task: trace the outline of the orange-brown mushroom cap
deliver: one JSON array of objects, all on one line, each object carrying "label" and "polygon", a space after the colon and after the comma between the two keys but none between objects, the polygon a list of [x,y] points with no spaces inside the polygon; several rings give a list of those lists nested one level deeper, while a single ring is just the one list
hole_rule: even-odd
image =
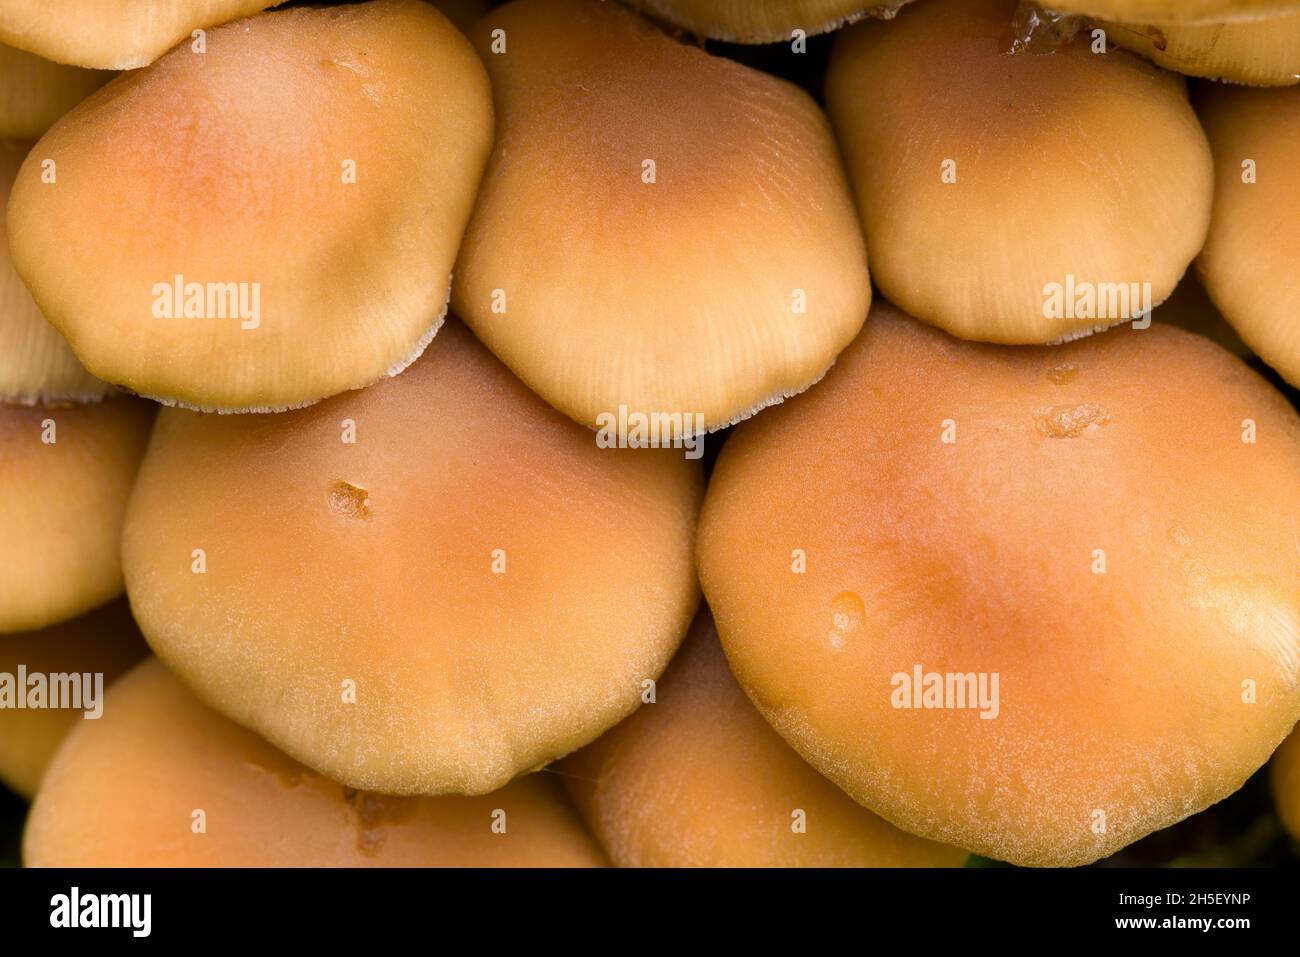
[{"label": "orange-brown mushroom cap", "polygon": [[712,477],[698,536],[701,581],[734,673],[761,711],[805,759],[882,817],[910,832],[1023,865],[1075,865],[1095,860],[1230,795],[1262,764],[1300,715],[1300,483],[1300,419],[1281,395],[1245,365],[1204,338],[1157,323],[1147,330],[1118,329],[1057,348],[1008,348],[957,341],[882,304],[824,383],[801,399],[737,429],[722,451]]},{"label": "orange-brown mushroom cap", "polygon": [[603,856],[554,782],[537,774],[514,782],[497,793],[483,797],[397,798],[358,792],[319,776],[204,706],[154,658],[139,665],[109,690],[102,719],[78,726],[59,751],[32,808],[24,838],[24,864],[39,867],[144,867],[603,866]]},{"label": "orange-brown mushroom cap", "polygon": [[1045,53],[1012,52],[1014,0],[930,0],[903,8],[892,22],[865,21],[839,34],[826,77],[827,106],[845,153],[867,236],[874,278],[882,294],[908,313],[963,338],[1012,344],[1048,344],[1143,315],[1169,295],[1205,240],[1211,203],[1212,163],[1205,137],[1187,100],[1184,81],[1122,50],[1095,55],[1083,35]]},{"label": "orange-brown mushroom cap", "polygon": [[14,184],[8,215],[12,260],[46,316],[64,335],[87,368],[109,382],[171,404],[222,411],[271,410],[300,406],[399,372],[428,345],[444,316],[452,266],[492,139],[491,95],[486,73],[467,39],[430,5],[412,0],[377,0],[373,3],[327,8],[294,8],[243,20],[211,31],[202,54],[183,46],[143,70],[122,75],[59,121],[36,145]]},{"label": "orange-brown mushroom cap", "polygon": [[483,793],[587,743],[635,708],[643,680],[657,678],[685,634],[699,599],[692,564],[693,532],[703,484],[699,464],[673,450],[599,449],[594,435],[543,404],[460,326],[449,322],[438,345],[404,374],[302,411],[266,416],[217,416],[163,409],[131,503],[123,547],[128,593],[153,650],[210,704],[316,770],[354,787],[391,793]]},{"label": "orange-brown mushroom cap", "polygon": [[678,414],[687,425],[669,424],[673,436],[716,430],[815,383],[861,326],[871,299],[866,251],[829,124],[811,97],[793,85],[680,42],[619,5],[588,0],[517,0],[491,12],[476,28],[476,42],[492,76],[497,108],[497,141],[456,268],[452,305],[484,343],[548,403],[592,428],[616,422],[621,435],[645,417]]},{"label": "orange-brown mushroom cap", "polygon": [[34,2],[30,0],[0,0],[0,40],[57,62],[104,69],[129,70],[145,66],[183,40],[191,40],[195,32],[262,11],[285,0],[58,0],[54,2]]},{"label": "orange-brown mushroom cap", "polygon": [[[0,782],[29,799],[35,795],[46,768],[64,737],[83,720],[95,721],[102,715],[103,690],[118,676],[147,654],[147,647],[132,619],[126,600],[119,599],[76,619],[36,631],[0,635],[0,677],[7,688],[0,687]],[[20,675],[28,678],[27,684],[20,683]]]},{"label": "orange-brown mushroom cap", "polygon": [[731,675],[710,617],[703,613],[655,690],[654,701],[562,763],[559,770],[571,796],[613,860],[618,866],[696,867],[811,867],[960,866],[968,852],[924,840],[897,829],[855,802],[801,759],[762,718]]},{"label": "orange-brown mushroom cap", "polygon": [[92,405],[23,406],[0,403],[0,573],[0,633],[35,630],[81,615],[119,595],[123,587],[120,542],[127,499],[144,451],[154,414],[154,405],[123,396]]},{"label": "orange-brown mushroom cap", "polygon": [[1247,345],[1293,385],[1300,385],[1300,220],[1300,88],[1254,90],[1207,83],[1197,104],[1214,152],[1216,173],[1216,187],[1210,231],[1197,268],[1210,296]]}]

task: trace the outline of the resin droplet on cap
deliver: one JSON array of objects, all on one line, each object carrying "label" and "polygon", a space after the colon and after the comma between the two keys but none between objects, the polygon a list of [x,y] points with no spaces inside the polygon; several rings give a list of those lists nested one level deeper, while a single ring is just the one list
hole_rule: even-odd
[{"label": "resin droplet on cap", "polygon": [[624,437],[649,417],[673,415],[669,437],[712,430],[739,420],[816,382],[863,323],[871,296],[866,253],[829,124],[810,97],[790,84],[680,42],[619,5],[578,0],[517,0],[491,12],[476,28],[476,42],[493,78],[497,109],[497,143],[456,269],[453,300],[456,312],[519,377],[554,406],[587,426],[616,428]]},{"label": "resin droplet on cap", "polygon": [[1012,344],[1041,344],[1071,338],[1138,316],[1168,296],[1202,245],[1208,226],[1212,184],[1212,159],[1181,80],[1124,51],[1093,54],[1084,33],[1049,52],[1012,52],[1014,3],[1009,0],[931,0],[906,7],[890,23],[862,22],[838,35],[826,78],[827,106],[843,146],[867,235],[874,278],[882,294],[914,316],[963,338]]},{"label": "resin droplet on cap", "polygon": [[717,460],[701,519],[698,550],[701,581],[735,676],[766,717],[804,758],[872,810],[906,831],[1020,865],[1077,866],[1108,855],[1233,793],[1259,767],[1300,717],[1300,596],[1296,591],[1297,527],[1300,515],[1300,420],[1284,398],[1248,367],[1206,339],[1158,323],[1145,330],[1117,329],[1062,346],[1009,348],[959,341],[881,304],[820,387],[734,431]]},{"label": "resin droplet on cap", "polygon": [[24,836],[24,864],[36,867],[529,867],[605,866],[603,856],[553,781],[534,774],[485,797],[402,798],[359,792],[325,779],[204,706],[154,658],[132,670],[109,690],[102,719],[80,723],[60,749],[32,808]]},{"label": "resin droplet on cap", "polygon": [[837,867],[960,866],[969,854],[902,832],[859,805],[800,758],[765,721],[733,679],[707,612],[699,620],[655,690],[655,700],[561,764],[559,774],[587,821],[617,865],[659,867]]},{"label": "resin droplet on cap", "polygon": [[279,410],[303,405],[399,372],[425,348],[443,320],[452,265],[491,143],[491,88],[469,41],[432,7],[416,0],[378,0],[367,4],[272,12],[210,31],[203,55],[181,46],[146,69],[120,76],[57,123],[38,143],[17,177],[8,214],[13,261],[47,318],[61,330],[84,365],[101,378],[169,404],[216,411]]},{"label": "resin droplet on cap", "polygon": [[130,508],[122,553],[133,607],[151,647],[209,704],[313,768],[352,787],[389,793],[484,793],[587,743],[636,708],[643,680],[657,678],[686,632],[698,601],[691,546],[703,482],[700,466],[677,450],[601,449],[592,432],[564,418],[527,389],[454,321],[425,356],[402,375],[300,411],[266,416],[213,416],[166,408],[161,414]]}]

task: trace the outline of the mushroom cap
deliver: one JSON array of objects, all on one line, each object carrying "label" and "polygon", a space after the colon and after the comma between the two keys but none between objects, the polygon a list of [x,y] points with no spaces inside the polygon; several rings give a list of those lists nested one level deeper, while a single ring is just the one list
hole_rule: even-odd
[{"label": "mushroom cap", "polygon": [[[709,615],[703,612],[655,691],[655,700],[564,762],[559,770],[572,798],[616,865],[662,867],[835,867],[960,866],[969,855],[963,850],[929,842],[895,828],[855,802],[801,759],[757,712],[731,674]],[[798,812],[806,830],[795,830]]]},{"label": "mushroom cap", "polygon": [[[793,85],[679,42],[619,5],[575,0],[517,0],[489,13],[474,32],[492,77],[497,109],[497,142],[456,269],[452,304],[483,342],[550,404],[591,427],[624,406],[636,416],[683,412],[692,425],[673,434],[721,428],[816,382],[860,327],[870,302],[870,285],[860,228],[829,125],[812,99]],[[492,54],[493,31],[504,31],[506,54]]]},{"label": "mushroom cap", "polygon": [[1153,313],[1153,322],[1168,323],[1183,329],[1209,338],[1225,349],[1243,359],[1249,360],[1253,354],[1219,312],[1198,278],[1195,270],[1188,270],[1175,290]]},{"label": "mushroom cap", "polygon": [[[1213,168],[1206,139],[1186,98],[1185,81],[1121,50],[1097,56],[1079,39],[1048,53],[1011,53],[1012,0],[937,0],[905,7],[891,23],[863,22],[841,33],[834,47],[826,81],[828,110],[839,134],[863,216],[874,276],[881,293],[909,313],[963,338],[1005,343],[1046,343],[1132,318],[1146,282],[1151,306],[1167,297],[1203,243],[1209,220]],[[1093,306],[1052,307],[1048,289],[1086,283],[1097,297]]]},{"label": "mushroom cap", "polygon": [[491,0],[430,0],[436,8],[454,24],[462,33],[469,34],[478,21],[491,7]]},{"label": "mushroom cap", "polygon": [[671,23],[698,35],[732,42],[749,43],[765,43],[791,39],[792,30],[799,29],[810,35],[828,32],[867,15],[890,15],[909,0],[644,0],[644,7]]},{"label": "mushroom cap", "polygon": [[30,0],[0,0],[0,41],[60,63],[114,70],[128,70],[146,66],[172,47],[191,37],[195,29],[208,28],[259,12],[285,0],[61,0],[51,3],[35,3]]},{"label": "mushroom cap", "polygon": [[[19,666],[25,666],[27,675],[102,674],[103,688],[147,654],[148,649],[132,619],[127,601],[119,599],[76,619],[36,631],[0,635],[0,673],[17,677]],[[64,737],[84,720],[85,708],[0,708],[0,782],[30,800],[36,793],[45,770]],[[84,702],[93,710],[94,702]]]},{"label": "mushroom cap", "polygon": [[108,72],[86,70],[52,62],[36,55],[0,43],[0,138],[34,139],[44,133],[54,121],[111,78]]},{"label": "mushroom cap", "polygon": [[[1296,160],[1300,153],[1300,88],[1252,90],[1207,83],[1197,104],[1215,155],[1216,185],[1211,226],[1198,266],[1200,277],[1213,301],[1247,345],[1289,382],[1300,387],[1300,317],[1294,305],[1300,301],[1300,181],[1296,174]],[[1246,161],[1253,161],[1254,183],[1244,183]]]},{"label": "mushroom cap", "polygon": [[93,405],[27,406],[0,404],[0,550],[0,633],[36,630],[76,617],[118,596],[124,588],[119,546],[128,495],[145,448],[155,409],[151,404],[122,396]]},{"label": "mushroom cap", "polygon": [[[31,811],[24,838],[24,864],[39,867],[224,867],[603,866],[603,856],[554,781],[535,775],[515,781],[498,793],[483,797],[400,798],[359,792],[327,780],[206,707],[155,659],[146,660],[110,688],[101,720],[81,722],[56,755]],[[504,811],[505,833],[492,831],[495,811]]]},{"label": "mushroom cap", "polygon": [[[658,677],[686,632],[699,600],[691,549],[703,482],[699,464],[670,449],[599,449],[592,434],[543,404],[456,323],[449,323],[430,352],[401,376],[301,411],[270,416],[214,416],[163,409],[131,503],[122,552],[135,615],[152,647],[207,703],[323,774],[356,788],[390,793],[485,793],[590,741],[635,708],[644,679]],[[194,574],[199,548],[207,571]],[[356,444],[343,442],[350,422]]]},{"label": "mushroom cap", "polygon": [[1113,42],[1141,54],[1162,67],[1187,75],[1261,86],[1286,86],[1300,83],[1300,9],[1263,18],[1231,22],[1214,22],[1198,24],[1165,23],[1146,25],[1100,22]]},{"label": "mushroom cap", "polygon": [[86,371],[58,331],[46,321],[10,262],[8,238],[3,212],[7,205],[12,184],[31,144],[0,140],[0,402],[34,403],[68,401],[100,401],[112,388]]},{"label": "mushroom cap", "polygon": [[1131,22],[1196,23],[1201,22],[1224,22],[1251,19],[1300,9],[1300,0],[1050,0],[1045,6],[1062,13],[1071,13]]},{"label": "mushroom cap", "polygon": [[[8,213],[13,262],[48,319],[62,331],[83,363],[101,378],[162,401],[217,411],[270,410],[299,406],[400,371],[428,345],[445,312],[449,275],[492,139],[488,77],[466,38],[432,7],[416,0],[378,0],[361,5],[283,10],[214,29],[201,56],[182,46],[144,70],[122,75],[59,121],[37,144],[17,177]],[[44,161],[55,161],[56,183],[41,181]]]},{"label": "mushroom cap", "polygon": [[1300,731],[1293,731],[1273,755],[1270,772],[1273,794],[1278,817],[1286,830],[1295,840],[1300,841]]},{"label": "mushroom cap", "polygon": [[[882,817],[910,832],[1021,865],[1076,865],[1095,860],[1226,797],[1263,763],[1300,715],[1300,593],[1297,589],[1297,523],[1300,519],[1300,419],[1281,395],[1241,362],[1206,339],[1164,325],[1116,330],[1053,348],[1009,348],[958,341],[881,304],[824,383],[804,397],[735,430],[717,460],[701,519],[698,550],[701,581],[735,676],[765,716],[805,759]],[[1256,425],[1255,443],[1243,442],[1245,419]],[[796,574],[796,548],[807,570]]]}]

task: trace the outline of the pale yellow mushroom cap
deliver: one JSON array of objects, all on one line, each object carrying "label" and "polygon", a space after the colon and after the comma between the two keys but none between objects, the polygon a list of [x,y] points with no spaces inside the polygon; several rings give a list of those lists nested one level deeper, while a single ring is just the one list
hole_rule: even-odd
[{"label": "pale yellow mushroom cap", "polygon": [[300,411],[266,416],[219,416],[163,409],[131,503],[123,549],[128,591],[141,627],[154,650],[211,705],[323,774],[354,787],[390,793],[484,793],[587,743],[636,707],[644,680],[657,678],[686,632],[699,598],[691,557],[702,471],[679,450],[599,448],[593,433],[569,421],[533,395],[457,323],[448,323],[434,348],[403,375]]},{"label": "pale yellow mushroom cap", "polygon": [[828,123],[811,97],[788,83],[684,44],[619,5],[581,0],[517,0],[491,12],[476,28],[475,41],[492,75],[497,111],[497,142],[455,272],[453,307],[497,356],[546,401],[583,424],[598,426],[625,406],[629,416],[685,415],[689,434],[725,426],[810,385],[822,375],[863,323],[871,296],[866,256],[856,214]]},{"label": "pale yellow mushroom cap", "polygon": [[127,499],[147,442],[155,406],[132,398],[121,397],[90,405],[26,406],[0,403],[0,562],[0,633],[35,630],[79,616],[119,595],[123,587],[120,544]]},{"label": "pale yellow mushroom cap", "polygon": [[1014,3],[1009,0],[930,0],[903,8],[893,22],[864,22],[844,31],[836,41],[826,81],[828,108],[843,147],[864,222],[874,278],[882,294],[908,312],[961,338],[1013,344],[1046,344],[1132,318],[1169,295],[1205,240],[1211,200],[1212,162],[1204,135],[1187,100],[1184,81],[1124,51],[1093,54],[1085,35],[1047,53],[1012,52]]},{"label": "pale yellow mushroom cap", "polygon": [[559,771],[580,810],[617,865],[656,867],[836,867],[960,866],[969,855],[963,850],[936,844],[898,830],[858,804],[810,766],[767,724],[732,677],[708,613],[700,618],[655,690],[654,701],[561,764]]},{"label": "pale yellow mushroom cap", "polygon": [[1187,24],[1165,23],[1142,25],[1098,21],[1113,42],[1143,55],[1162,67],[1187,75],[1261,86],[1286,86],[1300,83],[1300,13],[1300,9],[1263,18],[1222,23]]},{"label": "pale yellow mushroom cap", "polygon": [[801,30],[807,35],[827,32],[868,15],[888,16],[910,0],[642,0],[643,7],[675,25],[706,37],[741,43],[765,43],[791,39],[793,30]]},{"label": "pale yellow mushroom cap", "polygon": [[1300,233],[1300,88],[1257,90],[1206,84],[1197,105],[1215,154],[1216,185],[1210,233],[1197,265],[1209,295],[1248,346],[1292,384],[1300,386]]},{"label": "pale yellow mushroom cap", "polygon": [[[12,679],[14,685],[0,690],[0,700],[9,694],[22,695],[25,706],[39,701],[42,706],[17,707],[17,700],[6,700],[0,710],[0,782],[29,799],[35,795],[45,770],[65,735],[83,721],[98,720],[94,712],[102,713],[103,691],[110,682],[147,654],[148,649],[132,619],[127,602],[121,598],[73,620],[36,631],[0,635],[0,674]],[[20,673],[29,679],[25,687],[18,684]]]},{"label": "pale yellow mushroom cap", "polygon": [[0,43],[0,138],[34,139],[43,134],[54,121],[111,78],[112,73],[87,70],[55,63],[33,54]]},{"label": "pale yellow mushroom cap", "polygon": [[412,0],[379,0],[361,5],[276,11],[211,30],[202,55],[183,45],[144,70],[122,75],[65,116],[37,143],[14,184],[8,216],[12,260],[48,319],[61,330],[86,367],[102,379],[171,404],[226,411],[275,410],[306,404],[398,372],[424,349],[442,321],[454,259],[492,139],[488,77],[467,39],[430,5]]},{"label": "pale yellow mushroom cap", "polygon": [[112,388],[86,371],[62,336],[41,314],[25,285],[12,267],[4,214],[13,181],[31,144],[0,140],[0,402],[29,404],[46,401],[100,401]]},{"label": "pale yellow mushroom cap", "polygon": [[1117,329],[1062,346],[1008,348],[955,340],[882,304],[819,388],[737,429],[719,455],[701,519],[698,550],[701,581],[732,669],[758,708],[804,758],[868,807],[904,830],[1020,865],[1078,865],[1104,857],[1229,795],[1260,767],[1300,716],[1300,419],[1283,397],[1252,370],[1208,340],[1158,323],[1145,330]]},{"label": "pale yellow mushroom cap", "polygon": [[1251,19],[1300,9],[1300,0],[1050,0],[1040,5],[1064,13],[1072,13],[1132,22],[1155,22],[1178,23],[1219,22]]},{"label": "pale yellow mushroom cap", "polygon": [[0,41],[60,63],[104,69],[127,70],[145,66],[182,41],[191,40],[194,31],[213,27],[266,9],[284,0],[43,0],[0,0]]},{"label": "pale yellow mushroom cap", "polygon": [[359,792],[321,777],[203,705],[154,658],[136,667],[110,689],[101,720],[81,722],[60,749],[32,808],[24,837],[24,864],[36,867],[530,867],[605,866],[603,856],[554,781],[533,774],[485,797],[400,798]]}]

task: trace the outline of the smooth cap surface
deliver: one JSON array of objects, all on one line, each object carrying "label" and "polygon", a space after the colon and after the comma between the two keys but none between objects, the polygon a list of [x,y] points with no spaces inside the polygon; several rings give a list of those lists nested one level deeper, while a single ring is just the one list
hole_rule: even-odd
[{"label": "smooth cap surface", "polygon": [[534,774],[486,797],[398,798],[359,792],[324,779],[204,706],[154,658],[138,666],[109,690],[103,719],[78,727],[60,750],[31,811],[24,837],[24,865],[39,867],[529,867],[603,866],[604,859],[554,782]]},{"label": "smooth cap surface", "polygon": [[691,545],[703,485],[700,469],[676,450],[598,449],[594,435],[543,404],[455,322],[447,324],[435,348],[402,375],[301,411],[267,416],[218,416],[163,409],[131,504],[123,550],[129,595],[153,650],[211,705],[323,774],[354,787],[390,793],[485,793],[590,741],[636,707],[643,680],[657,678],[686,632],[698,600]]},{"label": "smooth cap surface", "polygon": [[805,759],[878,814],[908,831],[1020,865],[1079,865],[1099,858],[1232,794],[1263,762],[1300,716],[1300,596],[1296,545],[1300,515],[1300,420],[1284,398],[1245,365],[1204,338],[1156,323],[1148,330],[1118,329],[1057,348],[1008,348],[961,342],[881,305],[827,380],[804,398],[736,430],[717,461],[701,521],[698,556],[702,583],[734,673],[762,712]]},{"label": "smooth cap surface", "polygon": [[57,123],[38,143],[17,177],[8,213],[13,262],[48,319],[62,331],[83,363],[102,379],[168,403],[213,410],[280,410],[365,385],[402,369],[426,347],[444,316],[451,269],[492,140],[489,81],[468,40],[432,7],[416,0],[379,0],[359,5],[277,11],[210,31],[202,55],[183,46],[145,69],[120,76]]},{"label": "smooth cap surface", "polygon": [[497,108],[497,142],[456,269],[452,304],[483,342],[549,403],[584,424],[629,434],[643,418],[676,414],[686,422],[666,425],[669,437],[719,428],[811,385],[861,326],[870,300],[866,253],[829,124],[812,99],[793,85],[682,43],[615,3],[580,0],[517,0],[489,13],[476,28],[475,41],[492,75]]}]

